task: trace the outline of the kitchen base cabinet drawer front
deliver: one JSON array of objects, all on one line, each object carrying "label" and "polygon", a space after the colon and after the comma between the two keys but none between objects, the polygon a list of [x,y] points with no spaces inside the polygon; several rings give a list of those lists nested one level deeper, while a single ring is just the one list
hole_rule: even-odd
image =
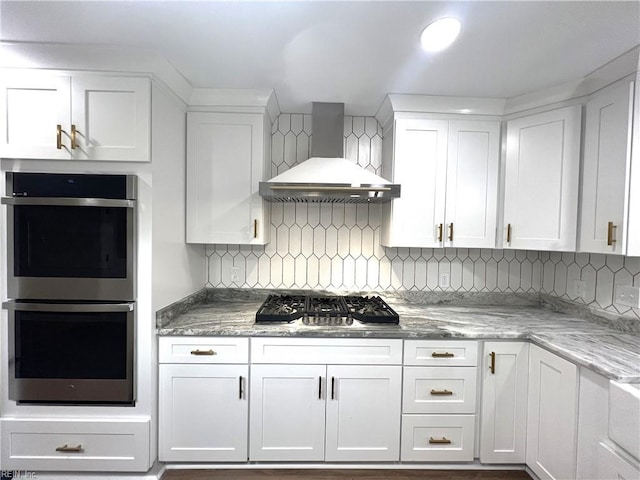
[{"label": "kitchen base cabinet drawer front", "polygon": [[476,397],[477,367],[404,367],[403,398],[403,413],[475,413]]},{"label": "kitchen base cabinet drawer front", "polygon": [[251,338],[251,353],[252,363],[305,364],[377,365],[400,365],[402,361],[402,340],[396,339],[366,339],[322,338],[307,339],[297,338]]},{"label": "kitchen base cabinet drawer front", "polygon": [[473,461],[474,452],[474,435],[475,415],[403,415],[401,446],[401,461],[440,462]]},{"label": "kitchen base cabinet drawer front", "polygon": [[600,442],[598,446],[598,474],[597,478],[601,479],[624,480],[640,480],[640,464],[633,465],[614,452],[612,448],[604,443]]},{"label": "kitchen base cabinet drawer front", "polygon": [[212,364],[225,363],[248,363],[249,338],[244,338],[190,337],[159,337],[159,363],[208,363]]},{"label": "kitchen base cabinet drawer front", "polygon": [[478,347],[476,341],[436,340],[429,340],[419,341],[410,340],[405,341],[404,362],[405,365],[428,366],[477,366],[478,360],[477,351]]},{"label": "kitchen base cabinet drawer front", "polygon": [[147,471],[150,466],[149,461],[150,436],[149,421],[116,422],[32,420],[2,420],[2,467],[6,470],[81,471]]}]

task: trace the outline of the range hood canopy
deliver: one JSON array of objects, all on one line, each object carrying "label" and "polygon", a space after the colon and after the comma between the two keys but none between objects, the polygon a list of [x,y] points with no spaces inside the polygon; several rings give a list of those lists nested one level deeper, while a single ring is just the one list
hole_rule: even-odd
[{"label": "range hood canopy", "polygon": [[336,103],[322,103],[314,102],[312,113],[313,136],[312,141],[312,154],[311,158],[266,182],[259,182],[259,194],[267,200],[275,202],[349,203],[376,203],[389,201],[400,196],[400,185],[394,184],[344,158],[343,147],[344,104]]}]

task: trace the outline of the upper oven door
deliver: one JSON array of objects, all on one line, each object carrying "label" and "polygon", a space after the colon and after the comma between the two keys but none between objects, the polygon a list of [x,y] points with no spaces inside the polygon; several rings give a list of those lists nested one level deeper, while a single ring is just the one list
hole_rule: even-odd
[{"label": "upper oven door", "polygon": [[135,200],[75,198],[22,198],[3,198],[2,203],[7,205],[8,258],[7,262],[8,292],[9,298],[47,300],[134,300],[135,294]]}]

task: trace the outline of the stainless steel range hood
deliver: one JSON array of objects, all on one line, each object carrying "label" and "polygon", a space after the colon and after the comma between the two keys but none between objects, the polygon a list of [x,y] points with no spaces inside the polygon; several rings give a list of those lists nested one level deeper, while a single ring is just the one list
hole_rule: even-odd
[{"label": "stainless steel range hood", "polygon": [[312,121],[313,130],[311,158],[266,182],[259,182],[259,194],[267,200],[275,202],[349,203],[376,203],[389,201],[400,196],[400,185],[393,184],[344,158],[343,147],[344,104],[336,103],[323,103],[313,102]]}]

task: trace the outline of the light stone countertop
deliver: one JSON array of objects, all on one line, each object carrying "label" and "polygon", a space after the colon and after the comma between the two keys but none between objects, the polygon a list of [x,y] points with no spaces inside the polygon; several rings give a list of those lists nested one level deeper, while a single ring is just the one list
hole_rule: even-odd
[{"label": "light stone countertop", "polygon": [[[185,300],[159,311],[157,316],[158,328],[157,333],[161,336],[270,336],[433,339],[527,340],[581,366],[587,367],[604,376],[625,383],[640,383],[640,336],[635,332],[626,333],[603,321],[564,314],[545,307],[537,295],[494,295],[490,294],[462,295],[429,295],[377,292],[399,315],[401,324],[363,324],[355,320],[352,325],[336,326],[304,325],[301,318],[291,323],[255,324],[255,313],[269,293],[283,293],[286,291],[211,289],[204,290]],[[493,304],[482,306],[479,302]]]}]

